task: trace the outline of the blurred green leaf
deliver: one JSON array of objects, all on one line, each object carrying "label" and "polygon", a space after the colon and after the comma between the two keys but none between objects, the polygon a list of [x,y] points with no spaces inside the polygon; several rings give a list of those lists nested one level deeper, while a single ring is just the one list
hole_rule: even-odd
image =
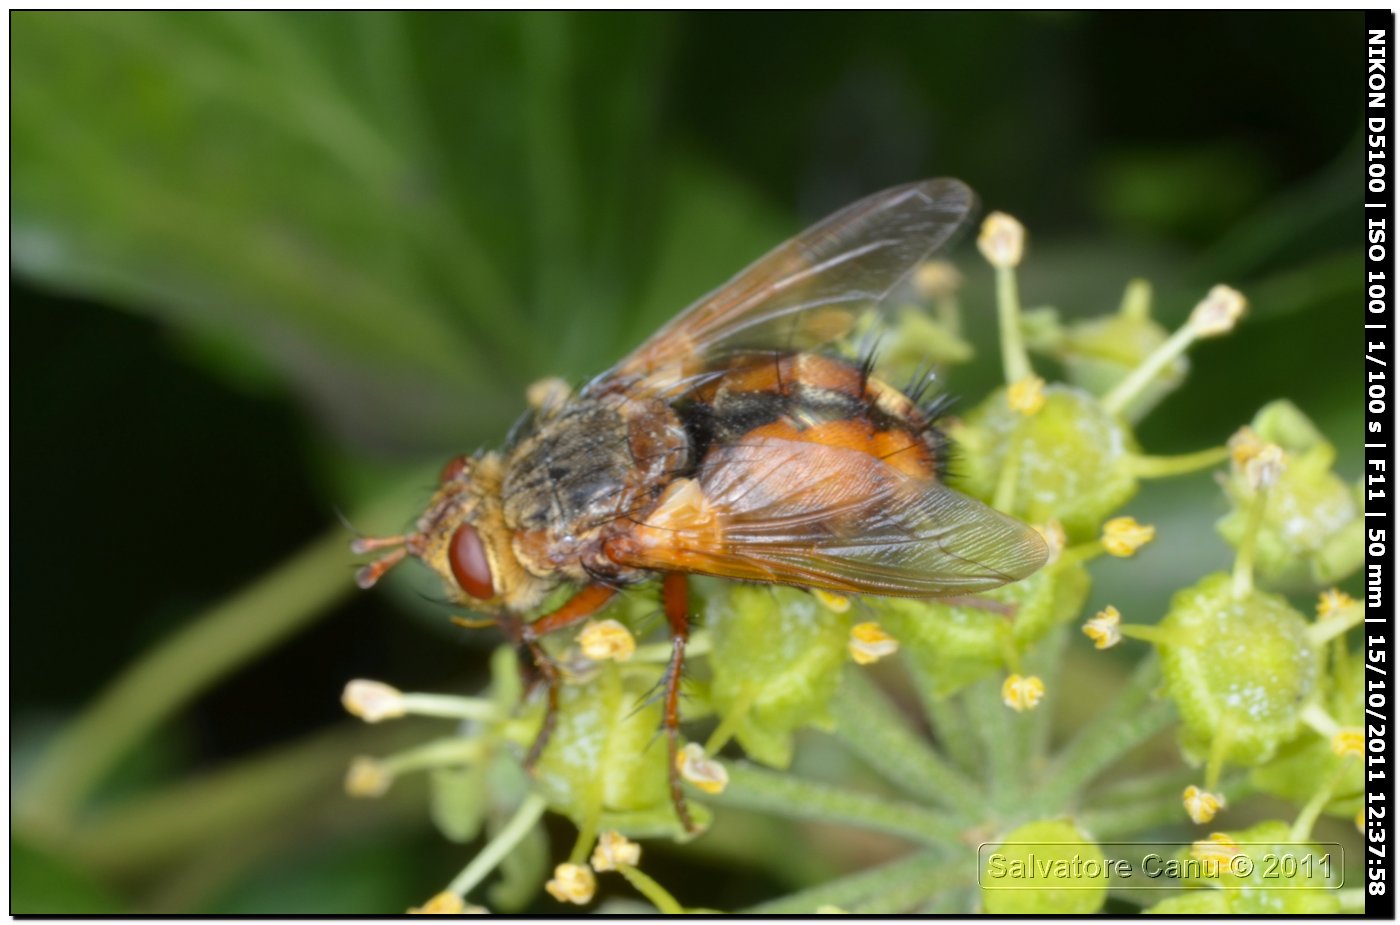
[{"label": "blurred green leaf", "polygon": [[209,365],[244,382],[287,381],[340,438],[382,448],[436,450],[499,434],[521,406],[519,388],[546,372],[579,377],[605,368],[649,329],[782,238],[782,229],[744,190],[711,169],[656,157],[657,78],[668,42],[669,18],[566,15],[439,17],[392,13],[345,17],[310,14],[35,14],[17,17],[15,127],[14,263],[22,271],[49,284],[157,315],[179,327]]},{"label": "blurred green leaf", "polygon": [[11,837],[10,873],[11,883],[10,909],[11,915],[110,915],[126,911],[118,901],[83,871],[63,859],[36,849],[20,838]]}]

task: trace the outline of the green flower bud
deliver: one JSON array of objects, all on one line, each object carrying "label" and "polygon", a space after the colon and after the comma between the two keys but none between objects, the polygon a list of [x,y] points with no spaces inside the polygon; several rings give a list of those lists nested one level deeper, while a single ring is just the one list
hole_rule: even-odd
[{"label": "green flower bud", "polygon": [[897,311],[890,333],[881,340],[889,347],[882,348],[880,358],[883,367],[892,370],[891,375],[895,376],[918,369],[926,369],[929,364],[954,364],[969,362],[973,356],[973,347],[955,332],[923,310],[910,306]]},{"label": "green flower bud", "polygon": [[[1151,287],[1145,280],[1133,280],[1125,293],[1121,309],[1115,314],[1077,321],[1067,329],[1063,338],[1052,353],[1063,364],[1069,382],[1097,396],[1105,396],[1168,340],[1169,332],[1150,317]],[[1139,421],[1183,382],[1189,369],[1189,364],[1185,356],[1177,355],[1125,406],[1124,415],[1131,422]]]},{"label": "green flower bud", "polygon": [[1093,914],[1101,909],[1107,897],[1107,877],[1090,875],[1096,866],[1102,873],[1106,860],[1100,848],[1068,820],[1046,820],[1029,823],[1009,833],[997,848],[983,853],[982,896],[984,911],[994,915]]},{"label": "green flower bud", "polygon": [[990,503],[996,496],[1009,452],[1015,452],[1010,464],[1015,465],[1014,496],[1008,512],[1029,523],[1042,523],[1058,518],[1072,542],[1094,538],[1102,522],[1136,493],[1139,484],[1131,469],[1131,459],[1138,449],[1134,436],[1120,420],[1102,409],[1090,393],[1063,385],[1046,386],[1044,406],[1029,417],[1009,407],[1006,389],[999,389],[967,416],[954,435],[963,451],[953,484],[974,496]]},{"label": "green flower bud", "polygon": [[1230,912],[1228,896],[1219,891],[1200,890],[1176,895],[1161,901],[1143,910],[1143,914],[1155,914],[1179,916],[1226,914]]},{"label": "green flower bud", "polygon": [[1330,888],[1341,876],[1341,857],[1328,857],[1316,844],[1291,840],[1288,823],[1268,821],[1237,832],[1217,833],[1182,852],[1182,858],[1217,857],[1218,866],[1213,874],[1186,880],[1187,885],[1207,888],[1210,893],[1224,896],[1227,912],[1234,914],[1335,914],[1340,910],[1336,891]]},{"label": "green flower bud", "polygon": [[430,775],[430,816],[437,829],[450,841],[464,843],[472,841],[480,832],[484,820],[490,794],[487,784],[487,763],[478,762],[463,768],[441,768],[433,770]]},{"label": "green flower bud", "polygon": [[[1298,589],[1335,584],[1355,572],[1362,565],[1364,525],[1357,492],[1331,471],[1336,455],[1334,447],[1326,441],[1304,414],[1289,402],[1277,401],[1261,409],[1251,426],[1261,440],[1278,445],[1286,452],[1286,466],[1275,485],[1271,486],[1256,542],[1255,566],[1258,577],[1279,587]],[[1249,522],[1249,508],[1256,495],[1238,466],[1223,483],[1234,510],[1217,523],[1217,529],[1228,542],[1238,547],[1243,541]]]},{"label": "green flower bud", "polygon": [[1302,708],[1318,687],[1320,653],[1307,638],[1308,622],[1280,596],[1256,591],[1240,601],[1233,597],[1231,576],[1217,573],[1176,594],[1160,627],[1171,641],[1157,644],[1168,695],[1176,702],[1182,719],[1180,738],[1183,748],[1196,760],[1204,759],[1214,745],[1222,749],[1225,761],[1253,766],[1269,759],[1281,745],[1294,737],[1300,729]]},{"label": "green flower bud", "polygon": [[990,603],[1010,605],[1016,609],[1013,617],[982,608],[906,599],[869,599],[868,604],[880,614],[881,625],[901,643],[923,677],[929,679],[935,697],[944,697],[1005,668],[1008,646],[1022,653],[1057,625],[1076,618],[1090,587],[1088,572],[1081,563],[1062,562],[1047,567],[1027,579],[980,595]]},{"label": "green flower bud", "polygon": [[[1253,786],[1262,791],[1301,804],[1307,802],[1321,784],[1331,779],[1342,764],[1349,762],[1351,772],[1335,789],[1324,809],[1326,814],[1351,819],[1364,803],[1364,770],[1362,761],[1336,754],[1329,737],[1310,731],[1284,746],[1273,760],[1251,771],[1250,779]],[[1362,660],[1354,655],[1345,655],[1339,662],[1328,682],[1329,691],[1325,699],[1328,713],[1343,727],[1364,728],[1364,681]]]},{"label": "green flower bud", "polygon": [[670,805],[666,748],[650,747],[662,723],[662,706],[655,702],[639,707],[646,699],[654,682],[632,676],[625,679],[616,664],[603,665],[595,679],[586,684],[561,686],[556,726],[536,770],[538,787],[554,809],[582,825],[599,818],[600,813],[633,812],[656,809],[675,816]]},{"label": "green flower bud", "polygon": [[712,595],[706,604],[706,621],[713,642],[711,699],[716,712],[727,722],[733,710],[742,712],[734,727],[736,738],[753,759],[782,769],[791,762],[793,732],[804,726],[830,727],[828,705],[839,683],[840,669],[847,658],[850,617],[828,609],[810,594],[790,588],[737,586],[725,593]]}]

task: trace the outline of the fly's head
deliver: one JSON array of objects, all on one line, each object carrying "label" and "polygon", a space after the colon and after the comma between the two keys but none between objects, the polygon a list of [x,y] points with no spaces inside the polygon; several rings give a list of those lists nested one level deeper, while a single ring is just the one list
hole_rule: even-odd
[{"label": "fly's head", "polygon": [[396,536],[356,539],[351,550],[358,554],[387,549],[381,557],[362,567],[355,576],[358,586],[369,589],[404,558],[416,557],[439,575],[451,600],[479,613],[521,612],[534,605],[548,588],[522,567],[512,546],[512,536],[501,511],[501,487],[505,466],[499,454],[454,457],[442,468],[438,487],[411,531]]}]

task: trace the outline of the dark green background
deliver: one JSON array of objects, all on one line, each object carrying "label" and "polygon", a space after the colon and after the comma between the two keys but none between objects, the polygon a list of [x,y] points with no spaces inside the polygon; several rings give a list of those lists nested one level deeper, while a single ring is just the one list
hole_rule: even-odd
[{"label": "dark green background", "polygon": [[[1362,21],[1360,13],[287,15],[21,13],[12,15],[12,755],[18,776],[46,737],[140,651],[326,530],[343,511],[421,466],[501,438],[532,378],[594,373],[692,298],[807,222],[882,186],[930,175],[956,175],[1028,226],[1032,244],[1022,283],[1027,305],[1054,304],[1069,318],[1112,310],[1127,279],[1144,274],[1157,283],[1159,318],[1174,327],[1209,285],[1226,280],[1252,297],[1252,316],[1235,335],[1194,350],[1192,379],[1140,428],[1148,451],[1171,454],[1218,443],[1270,398],[1291,397],[1340,445],[1343,476],[1359,471],[1359,334]],[[347,678],[367,675],[422,689],[471,689],[486,642],[446,630],[443,609],[416,601],[406,582],[388,594],[361,595],[197,701],[111,787],[142,790],[339,722],[338,691]],[[247,859],[188,895],[199,911],[391,912],[437,888],[469,855],[437,838],[413,806],[337,828],[286,817],[279,833],[219,833],[220,851],[242,844]],[[1113,600],[1154,620],[1171,589],[1229,560],[1214,534],[1186,549],[1158,546]],[[736,871],[715,859],[668,870],[678,898],[726,908],[779,891],[779,874]],[[1204,536],[1224,508],[1205,476],[1185,486],[1151,487],[1132,511]],[[964,245],[970,324],[982,355],[951,386],[974,399],[996,379],[987,273]],[[93,903],[147,904],[179,887],[179,867],[107,879]],[[33,861],[40,890],[62,863]]]}]

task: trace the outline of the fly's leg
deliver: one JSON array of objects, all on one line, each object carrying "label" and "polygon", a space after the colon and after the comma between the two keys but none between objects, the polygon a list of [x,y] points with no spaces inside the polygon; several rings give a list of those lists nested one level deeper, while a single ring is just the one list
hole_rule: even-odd
[{"label": "fly's leg", "polygon": [[665,679],[664,712],[664,725],[667,741],[668,775],[672,802],[678,818],[688,834],[698,831],[689,813],[683,794],[678,764],[680,715],[679,704],[685,649],[689,634],[689,618],[688,579],[684,573],[668,573],[663,577],[662,594],[663,608],[667,619],[672,639],[672,652]]},{"label": "fly's leg", "polygon": [[539,640],[550,633],[565,629],[585,620],[606,605],[616,595],[616,589],[603,585],[587,585],[557,609],[530,623],[517,627],[513,634],[529,652],[546,686],[547,698],[545,715],[540,729],[525,759],[524,765],[527,771],[533,771],[554,730],[557,720],[560,678],[558,669],[539,645]]}]

